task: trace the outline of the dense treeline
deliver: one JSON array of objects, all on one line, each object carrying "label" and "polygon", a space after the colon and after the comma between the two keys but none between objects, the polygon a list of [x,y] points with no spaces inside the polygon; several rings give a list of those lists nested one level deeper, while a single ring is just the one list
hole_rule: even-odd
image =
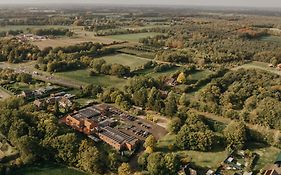
[{"label": "dense treeline", "polygon": [[110,64],[106,63],[106,61],[102,59],[96,59],[91,62],[90,67],[94,69],[90,72],[91,76],[94,76],[96,74],[114,75],[118,76],[119,77],[126,76],[130,76],[130,67],[128,66],[124,66],[120,64]]},{"label": "dense treeline", "polygon": [[24,83],[30,83],[32,80],[32,76],[30,74],[24,73],[17,73],[13,70],[9,69],[0,69],[0,80],[1,78],[0,83],[1,85],[9,83],[13,81],[23,82]]},{"label": "dense treeline", "polygon": [[48,28],[50,29],[29,29],[29,33],[33,33],[35,35],[42,36],[46,35],[50,36],[48,35],[55,36],[69,36],[69,37],[73,35],[73,31],[72,33],[69,29],[65,29],[57,28],[59,29],[52,28]]},{"label": "dense treeline", "polygon": [[97,31],[96,34],[98,36],[104,36],[113,35],[128,34],[143,33],[154,32],[165,33],[166,31],[166,29],[165,28],[161,28],[155,27],[157,28],[141,29],[113,29]]},{"label": "dense treeline", "polygon": [[40,52],[39,48],[28,43],[22,43],[18,41],[15,39],[2,39],[4,40],[0,40],[0,61],[7,61],[11,63],[17,63],[21,62],[25,60],[36,60],[37,58],[38,57],[42,55]]},{"label": "dense treeline", "polygon": [[94,58],[114,53],[116,49],[110,48],[104,48],[102,44],[97,43],[87,42],[71,46],[64,47],[50,48],[46,48],[42,50],[43,56],[38,58],[36,68],[46,71],[51,72],[57,72],[74,70],[81,69],[85,68],[90,66]]},{"label": "dense treeline", "polygon": [[281,113],[280,109],[281,105],[281,90],[280,88],[281,80],[280,76],[257,70],[248,70],[240,69],[240,70],[227,73],[221,78],[219,78],[211,83],[199,93],[199,106],[200,110],[216,113],[233,119],[243,119],[243,120],[254,124],[258,124],[270,128],[281,129],[281,122],[280,118]]},{"label": "dense treeline", "polygon": [[[0,126],[0,133],[6,136],[11,143],[18,149],[20,155],[15,162],[14,166],[18,167],[34,163],[43,160],[66,164],[70,166],[74,166],[93,174],[102,174],[110,169],[112,170],[116,170],[118,165],[118,155],[113,152],[100,151],[96,146],[81,135],[79,135],[70,130],[66,129],[63,125],[58,125],[58,119],[51,114],[48,114],[41,111],[36,111],[31,105],[24,105],[23,100],[16,98],[11,99],[0,103],[1,108],[1,113],[0,117],[1,121]],[[114,164],[108,163],[114,160]]]}]

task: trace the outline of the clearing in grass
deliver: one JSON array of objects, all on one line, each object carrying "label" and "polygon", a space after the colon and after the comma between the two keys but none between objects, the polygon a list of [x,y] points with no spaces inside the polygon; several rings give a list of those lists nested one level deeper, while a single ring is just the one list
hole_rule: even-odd
[{"label": "clearing in grass", "polygon": [[99,85],[105,87],[111,87],[122,88],[127,84],[127,80],[122,78],[119,78],[115,76],[106,75],[102,75],[90,76],[90,70],[86,70],[86,69],[84,70],[80,70],[65,72],[56,73],[57,76],[60,76],[64,78],[64,79],[68,79],[73,81],[80,82],[84,83],[89,84]]},{"label": "clearing in grass", "polygon": [[138,57],[133,55],[123,54],[115,54],[117,55],[113,55],[102,57],[107,63],[116,64],[120,64],[126,66],[128,66],[133,70],[140,68],[146,63],[150,61],[145,58]]},{"label": "clearing in grass", "polygon": [[259,62],[255,61],[253,61],[253,62],[242,65],[235,68],[232,70],[237,70],[241,68],[248,69],[258,69],[266,71],[272,73],[279,75],[281,75],[281,71],[275,68],[270,67],[269,68],[268,63]]}]

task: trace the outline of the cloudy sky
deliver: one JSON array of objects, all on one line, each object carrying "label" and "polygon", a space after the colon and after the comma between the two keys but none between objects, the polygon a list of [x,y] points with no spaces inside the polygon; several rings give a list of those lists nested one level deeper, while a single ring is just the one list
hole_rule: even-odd
[{"label": "cloudy sky", "polygon": [[73,3],[88,3],[119,4],[150,4],[169,5],[171,4],[176,5],[199,5],[230,6],[243,6],[264,7],[280,7],[281,9],[281,0],[0,0],[0,4],[21,3]]}]

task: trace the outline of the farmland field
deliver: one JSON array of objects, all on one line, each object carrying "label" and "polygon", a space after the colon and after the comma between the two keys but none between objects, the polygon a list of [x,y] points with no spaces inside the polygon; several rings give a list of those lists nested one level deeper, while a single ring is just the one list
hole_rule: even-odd
[{"label": "farmland field", "polygon": [[155,52],[151,52],[138,50],[127,48],[123,48],[125,49],[120,49],[119,52],[127,54],[134,55],[141,57],[150,59],[154,59],[156,54]]},{"label": "farmland field", "polygon": [[12,30],[25,30],[29,28],[32,29],[41,29],[56,28],[70,28],[69,26],[53,25],[38,26],[34,25],[8,25],[6,26],[1,26],[0,28],[0,32]]},{"label": "farmland field", "polygon": [[13,171],[12,173],[20,175],[88,175],[85,173],[72,168],[68,168],[68,167],[55,164],[48,163],[43,165],[38,166],[26,167]]},{"label": "farmland field", "polygon": [[143,33],[131,34],[127,34],[115,35],[105,36],[105,38],[108,38],[116,40],[128,41],[133,42],[138,42],[140,38],[143,38],[151,36],[151,37],[162,34],[160,33],[150,32],[152,33]]},{"label": "farmland field", "polygon": [[102,57],[107,63],[111,63],[113,64],[115,63],[120,64],[126,66],[128,66],[133,70],[140,67],[149,61],[147,59],[135,56],[126,54],[115,54],[117,55],[113,55]]},{"label": "farmland field", "polygon": [[119,78],[115,76],[106,75],[90,76],[89,75],[89,70],[78,70],[76,71],[72,71],[66,72],[56,73],[56,75],[65,78],[63,79],[68,79],[72,81],[83,82],[81,83],[100,85],[106,87],[112,87],[121,88],[125,86],[127,82],[127,80],[125,79]]}]

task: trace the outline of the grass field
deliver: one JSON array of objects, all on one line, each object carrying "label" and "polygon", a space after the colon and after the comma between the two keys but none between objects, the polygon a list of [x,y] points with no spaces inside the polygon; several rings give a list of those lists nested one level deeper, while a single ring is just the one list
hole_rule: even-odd
[{"label": "grass field", "polygon": [[123,65],[128,66],[132,69],[130,70],[134,70],[140,67],[146,63],[148,62],[148,60],[144,58],[138,57],[133,55],[123,54],[115,54],[117,55],[113,55],[102,57],[107,63],[111,63],[113,64],[115,63]]},{"label": "grass field", "polygon": [[233,70],[237,70],[241,68],[248,69],[258,69],[270,72],[271,73],[272,73],[276,74],[281,75],[281,71],[276,69],[277,68],[272,68],[268,66],[268,63],[259,62],[255,61],[253,61],[253,62],[239,66],[233,69]]},{"label": "grass field", "polygon": [[188,79],[195,80],[200,80],[207,77],[209,75],[213,73],[212,71],[208,70],[204,70],[200,71],[195,72],[197,73],[189,74],[191,75],[187,77]]},{"label": "grass field", "polygon": [[9,25],[5,26],[0,26],[0,32],[12,30],[24,30],[24,31],[29,28],[32,29],[41,29],[56,28],[70,28],[69,26],[53,25],[47,25],[43,26],[45,25],[40,26],[32,25]]},{"label": "grass field", "polygon": [[[252,151],[253,151],[259,155],[259,157],[256,166],[254,168],[255,170],[259,170],[261,169],[265,166],[269,164],[273,164],[277,157],[277,156],[281,151],[280,149],[274,147],[270,147],[264,146],[266,147],[256,148],[257,147],[261,145],[252,144],[250,148],[248,148]],[[251,148],[252,147],[254,148]]]},{"label": "grass field", "polygon": [[153,32],[149,33],[145,33],[129,34],[115,35],[105,36],[105,38],[108,38],[116,40],[128,41],[133,42],[139,42],[139,39],[142,38],[149,37],[149,36],[153,37],[154,36],[162,34],[160,33],[156,33]]},{"label": "grass field", "polygon": [[83,82],[83,83],[99,85],[106,87],[113,87],[120,88],[124,87],[127,83],[127,80],[125,79],[119,78],[115,76],[103,75],[93,76],[89,76],[89,70],[79,70],[75,71],[71,71],[67,72],[56,73],[57,76],[60,76],[64,78],[65,79],[69,79],[73,81]]},{"label": "grass field", "polygon": [[183,69],[182,67],[175,67],[168,70],[163,72],[154,72],[153,69],[147,69],[139,72],[140,74],[145,75],[156,78],[162,76],[169,76],[174,73]]},{"label": "grass field", "polygon": [[[200,167],[205,168],[216,169],[222,161],[224,161],[228,154],[228,152],[226,151],[203,152],[197,151],[193,151],[186,150],[182,151],[175,151],[176,154],[181,158],[190,160]],[[164,151],[168,149],[168,146],[174,143],[176,143],[175,139],[175,135],[169,134],[167,134],[167,135],[163,137],[158,141],[157,146],[158,149]]]},{"label": "grass field", "polygon": [[269,35],[271,36],[265,36],[260,38],[261,41],[267,41],[281,43],[281,37],[277,36]]},{"label": "grass field", "polygon": [[72,168],[69,168],[64,166],[53,164],[48,163],[40,166],[26,167],[13,171],[12,174],[23,175],[87,175],[86,173],[76,170]]},{"label": "grass field", "polygon": [[138,50],[127,48],[123,48],[125,49],[120,49],[119,52],[127,54],[135,55],[141,57],[150,59],[154,59],[156,55],[156,52],[151,52]]},{"label": "grass field", "polygon": [[2,87],[0,87],[0,100],[4,100],[12,96],[13,96],[13,94]]}]

